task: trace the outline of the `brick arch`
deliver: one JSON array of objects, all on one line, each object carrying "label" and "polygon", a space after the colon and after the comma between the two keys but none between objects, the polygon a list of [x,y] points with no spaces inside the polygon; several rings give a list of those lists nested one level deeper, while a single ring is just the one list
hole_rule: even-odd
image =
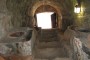
[{"label": "brick arch", "polygon": [[42,5],[36,9],[35,14],[43,12],[53,12],[58,13],[56,9],[49,5]]},{"label": "brick arch", "polygon": [[[41,11],[38,11],[38,8],[41,8],[43,5],[45,9],[45,5],[46,6],[50,7],[52,9],[50,10],[46,10],[48,11],[52,11],[56,13],[58,17],[57,19],[59,26],[58,24],[58,28],[60,28],[61,30],[62,26],[62,18],[60,6],[56,5],[58,4],[52,1],[44,1],[44,4],[43,1],[38,1],[40,2],[37,2],[32,6],[31,11],[29,7],[28,11],[28,15],[32,17],[33,25],[35,22],[35,20],[34,15],[39,12]],[[48,7],[46,7],[46,8],[47,8]],[[42,8],[42,9],[43,9],[44,8]]]}]

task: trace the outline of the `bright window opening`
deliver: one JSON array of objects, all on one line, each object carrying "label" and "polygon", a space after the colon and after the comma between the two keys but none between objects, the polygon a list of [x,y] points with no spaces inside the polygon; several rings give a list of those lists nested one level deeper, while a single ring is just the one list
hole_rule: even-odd
[{"label": "bright window opening", "polygon": [[37,19],[37,23],[38,27],[41,27],[43,29],[51,29],[52,27],[51,15],[55,13],[53,12],[42,12],[44,13],[40,13],[36,14]]}]

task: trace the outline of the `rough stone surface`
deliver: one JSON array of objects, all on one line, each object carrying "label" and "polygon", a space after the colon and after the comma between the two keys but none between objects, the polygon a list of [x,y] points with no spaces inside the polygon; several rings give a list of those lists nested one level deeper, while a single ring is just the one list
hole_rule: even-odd
[{"label": "rough stone surface", "polygon": [[[31,42],[33,39],[34,38],[32,30],[31,33],[29,35],[30,39],[28,40],[26,39],[26,35],[27,36],[29,32],[28,31],[29,28],[21,28],[19,29],[14,29],[11,33],[19,31],[20,32],[21,31],[22,32],[23,30],[24,34],[18,37],[14,37],[10,36],[9,37],[10,31],[8,35],[8,32],[7,35],[0,39],[0,54],[4,55],[5,56],[17,55],[24,56],[31,55],[32,53],[31,48],[32,50]],[[21,30],[20,31],[20,29],[21,29]],[[7,39],[4,39],[5,38]]]},{"label": "rough stone surface", "polygon": [[[63,38],[58,38],[62,36],[58,35],[59,34],[61,33],[57,31],[59,30],[55,29],[49,29],[45,30],[41,30],[41,33],[39,32],[40,35],[38,37],[36,41],[37,41],[34,47],[35,47],[34,54],[34,58],[38,60],[38,59],[41,60],[39,59],[43,60],[41,59],[45,60],[43,59],[50,60],[56,60],[63,59],[64,60],[64,58],[69,59],[72,57],[70,56],[69,56],[71,51],[69,47],[69,46],[68,44],[66,48],[65,43],[64,44],[62,40],[61,39]],[[48,33],[49,33],[49,34],[48,35]],[[49,37],[48,38],[48,36],[49,36]],[[53,36],[53,37],[52,38],[52,36]],[[60,58],[57,58],[58,57]]]},{"label": "rough stone surface", "polygon": [[6,34],[6,30],[7,32],[11,27],[12,29],[12,25],[10,19],[11,21],[11,14],[8,10],[6,6],[6,0],[0,0],[0,38]]},{"label": "rough stone surface", "polygon": [[90,1],[88,0],[84,0],[81,2],[81,6],[82,8],[81,13],[75,15],[77,15],[76,22],[77,20],[77,25],[84,29],[86,29],[90,30],[90,6],[89,8],[90,4]]},{"label": "rough stone surface", "polygon": [[[90,48],[89,50],[90,47],[88,47],[89,45],[88,46],[89,42],[86,42],[89,40],[87,38],[89,34],[89,32],[82,32],[77,30],[67,29],[64,33],[64,38],[67,38],[63,40],[67,40],[66,44],[67,43],[69,43],[73,50],[73,51],[72,55],[74,60],[88,60],[90,55],[89,53],[90,51],[89,52]],[[67,37],[68,32],[69,34]],[[69,42],[69,40],[70,40],[70,41]],[[87,54],[87,52],[88,52],[88,53]]]},{"label": "rough stone surface", "polygon": [[[73,9],[76,3],[76,0],[0,0],[0,39],[3,35],[4,37],[4,35],[9,29],[15,27],[13,28],[17,27],[26,26],[33,27],[34,23],[33,21],[35,20],[34,15],[36,9],[41,5],[40,3],[44,4],[48,4],[54,7],[54,9],[55,7],[58,13],[58,18],[57,16],[59,23],[60,21],[60,25],[61,29],[66,30],[67,28],[67,26],[73,25],[75,23],[82,28],[90,30],[90,0],[80,0],[82,1],[81,6],[82,6],[84,10],[83,9],[83,14],[79,13],[81,14],[74,14],[74,10]],[[49,49],[48,49],[50,52],[54,50],[55,50],[56,47],[57,46],[59,45],[58,42],[57,40],[57,42],[53,43],[55,42],[44,42],[40,45],[39,46],[41,49],[43,44],[44,48],[49,47]],[[63,41],[63,44],[61,44],[65,46],[64,47],[62,50],[66,50],[64,49],[65,47],[67,51],[68,49],[68,51],[67,55],[68,53],[72,53],[71,51],[72,49],[71,48],[70,41],[66,41],[71,39],[67,39],[73,34],[72,33],[69,37],[68,33],[69,35],[69,31],[66,35],[65,33],[66,37],[62,38],[67,40]],[[81,34],[77,36],[83,41],[85,42],[83,43],[87,43],[89,47],[89,42],[88,44],[87,42],[83,40],[88,40],[88,43],[90,39],[89,40],[90,36],[86,34],[80,33]],[[54,41],[58,37],[54,37],[55,35],[53,32],[54,36],[52,36],[45,37],[45,36],[41,39],[46,38],[47,41],[49,37],[50,37],[50,40],[49,41],[54,39]],[[57,49],[57,53],[58,51],[60,49]],[[27,48],[23,48],[26,49],[27,51]],[[25,45],[24,45],[25,47],[27,46]],[[6,51],[8,49],[7,47]],[[46,51],[45,51],[45,52],[49,53]],[[55,59],[58,60],[58,59],[59,58]],[[46,43],[47,45],[44,44]],[[78,32],[77,34],[79,34]],[[62,42],[61,40],[60,42]],[[62,46],[58,46],[60,47]],[[55,48],[53,48],[54,46]],[[24,54],[23,52],[22,54]],[[60,36],[59,37],[60,39]],[[52,37],[54,38],[51,38]]]}]

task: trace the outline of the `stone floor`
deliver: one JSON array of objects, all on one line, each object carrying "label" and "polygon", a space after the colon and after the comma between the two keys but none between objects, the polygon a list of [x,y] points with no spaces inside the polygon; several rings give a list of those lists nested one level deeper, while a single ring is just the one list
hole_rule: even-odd
[{"label": "stone floor", "polygon": [[0,60],[32,60],[32,56],[14,56],[4,57],[0,56]]},{"label": "stone floor", "polygon": [[0,60],[6,60],[4,58],[0,56]]}]

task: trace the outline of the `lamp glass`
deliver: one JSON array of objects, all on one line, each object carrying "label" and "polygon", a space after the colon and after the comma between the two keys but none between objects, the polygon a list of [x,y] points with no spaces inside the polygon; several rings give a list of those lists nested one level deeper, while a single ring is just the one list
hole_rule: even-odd
[{"label": "lamp glass", "polygon": [[80,13],[80,7],[79,6],[75,6],[74,11],[76,13]]}]

